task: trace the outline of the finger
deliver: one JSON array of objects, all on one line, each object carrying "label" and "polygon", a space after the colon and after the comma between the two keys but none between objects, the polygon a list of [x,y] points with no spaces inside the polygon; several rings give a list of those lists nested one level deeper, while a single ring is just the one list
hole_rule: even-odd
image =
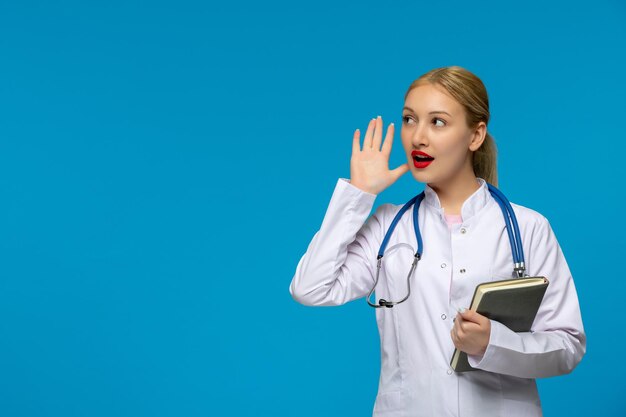
[{"label": "finger", "polygon": [[466,333],[480,332],[484,328],[483,324],[470,321],[464,321],[462,328],[463,332]]},{"label": "finger", "polygon": [[462,332],[464,334],[468,332],[471,328],[471,326],[473,323],[465,321],[459,324],[460,332]]},{"label": "finger", "polygon": [[462,322],[462,317],[461,319],[458,315],[454,318],[457,319],[454,321],[453,330],[455,333],[457,335],[460,329],[460,325]]},{"label": "finger", "polygon": [[353,136],[352,153],[355,154],[359,152],[360,152],[360,130],[357,128],[355,131]]},{"label": "finger", "polygon": [[392,172],[394,179],[395,177],[394,181],[396,180],[407,172],[409,171],[409,167],[408,163],[406,163],[402,165],[391,171],[391,174]]},{"label": "finger", "polygon": [[457,327],[457,333],[459,337],[463,336],[466,332],[467,330],[467,326],[468,322],[464,320],[463,316],[459,314],[457,316],[457,321],[456,319],[455,324]]},{"label": "finger", "polygon": [[374,138],[373,136],[372,148],[376,150],[380,150],[382,138],[383,124],[383,122],[381,116],[377,116],[375,123]]},{"label": "finger", "polygon": [[394,123],[390,123],[388,126],[387,133],[385,137],[385,139],[382,145],[382,151],[386,154],[390,154],[393,142],[393,138],[395,129]]},{"label": "finger", "polygon": [[453,332],[453,340],[458,348],[459,347],[462,345],[461,337],[462,339],[463,335],[457,330]]},{"label": "finger", "polygon": [[454,332],[454,328],[450,333],[451,337],[452,340],[454,345],[458,348],[459,346],[459,341],[455,331]]},{"label": "finger", "polygon": [[459,313],[460,316],[459,321],[459,329],[461,334],[464,334],[469,332],[478,325],[474,322],[467,319],[466,318],[463,313]]},{"label": "finger", "polygon": [[364,139],[363,147],[363,151],[364,150],[372,148],[372,140],[375,123],[375,119],[374,118],[370,120]]}]

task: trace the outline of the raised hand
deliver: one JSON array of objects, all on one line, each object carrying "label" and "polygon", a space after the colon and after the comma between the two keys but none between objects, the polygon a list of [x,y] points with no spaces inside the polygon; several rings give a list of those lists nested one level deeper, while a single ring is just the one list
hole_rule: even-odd
[{"label": "raised hand", "polygon": [[391,152],[393,140],[394,127],[393,123],[389,124],[386,136],[381,148],[383,125],[382,119],[379,115],[377,118],[370,120],[365,136],[362,151],[360,145],[360,132],[357,128],[354,133],[352,154],[350,164],[350,180],[351,184],[364,191],[374,194],[378,194],[391,185],[401,176],[410,170],[407,162],[391,171],[389,168],[389,157]]}]

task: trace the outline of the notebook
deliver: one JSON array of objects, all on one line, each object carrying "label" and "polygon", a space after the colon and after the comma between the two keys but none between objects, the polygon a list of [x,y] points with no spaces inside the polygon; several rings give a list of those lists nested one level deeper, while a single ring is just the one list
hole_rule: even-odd
[{"label": "notebook", "polygon": [[[478,313],[503,324],[510,329],[516,332],[529,332],[549,283],[548,279],[544,277],[527,277],[487,282],[478,285],[475,290],[470,308]],[[477,370],[469,365],[467,354],[455,348],[450,364],[456,372],[463,372]]]}]

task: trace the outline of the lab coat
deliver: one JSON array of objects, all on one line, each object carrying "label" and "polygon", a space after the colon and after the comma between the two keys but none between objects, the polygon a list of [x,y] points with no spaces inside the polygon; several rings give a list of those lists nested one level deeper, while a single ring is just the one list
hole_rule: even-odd
[{"label": "lab coat", "polygon": [[[374,308],[380,340],[381,364],[378,392],[373,405],[373,416],[435,417],[542,416],[542,410],[535,379],[570,373],[576,366],[586,351],[586,341],[576,290],[569,268],[549,222],[542,214],[511,202],[519,224],[528,276],[546,276],[550,282],[530,332],[516,333],[492,319],[489,343],[483,356],[468,355],[470,364],[479,370],[456,374],[449,365],[455,347],[450,334],[457,307],[469,307],[476,285],[484,281],[514,278],[511,249],[501,209],[490,193],[484,179],[477,177],[480,187],[462,205],[462,222],[449,229],[437,193],[425,184],[425,197],[419,209],[418,221],[423,240],[423,253],[411,281],[411,295],[406,301],[391,308]],[[337,306],[366,296],[374,285],[377,254],[386,231],[401,205],[381,204],[370,217],[376,195],[360,190],[344,178],[339,177],[321,225],[297,265],[289,290],[295,301],[308,306]],[[411,208],[401,218],[390,239],[384,255],[378,284],[372,298],[398,301],[407,294],[406,278],[417,247]],[[364,314],[373,311],[363,299]]]}]

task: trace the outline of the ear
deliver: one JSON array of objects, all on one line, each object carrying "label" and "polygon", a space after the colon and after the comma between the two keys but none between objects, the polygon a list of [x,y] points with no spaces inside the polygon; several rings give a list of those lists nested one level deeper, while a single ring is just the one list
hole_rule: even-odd
[{"label": "ear", "polygon": [[469,147],[470,151],[475,151],[480,148],[485,139],[487,131],[487,127],[484,121],[480,121],[475,129],[470,142]]}]

